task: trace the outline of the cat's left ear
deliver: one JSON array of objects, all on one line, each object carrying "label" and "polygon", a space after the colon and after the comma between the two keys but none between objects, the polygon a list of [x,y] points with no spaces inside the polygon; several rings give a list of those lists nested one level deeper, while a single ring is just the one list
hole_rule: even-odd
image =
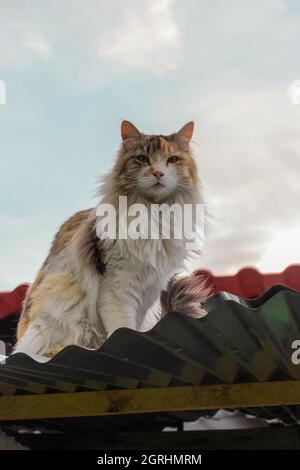
[{"label": "cat's left ear", "polygon": [[123,120],[121,124],[121,132],[122,140],[124,141],[130,138],[134,139],[138,139],[141,137],[141,133],[139,131],[130,121],[124,120]]},{"label": "cat's left ear", "polygon": [[186,124],[175,134],[174,139],[176,141],[180,144],[184,146],[188,146],[192,137],[194,128],[194,123],[195,122],[191,121]]}]

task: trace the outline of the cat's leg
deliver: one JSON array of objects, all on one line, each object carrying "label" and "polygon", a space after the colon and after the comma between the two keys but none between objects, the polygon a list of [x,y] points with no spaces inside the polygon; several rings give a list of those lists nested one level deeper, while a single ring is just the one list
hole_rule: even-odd
[{"label": "cat's leg", "polygon": [[88,314],[88,300],[86,295],[76,280],[67,274],[52,274],[45,277],[32,296],[30,307],[27,313],[28,325],[23,334],[19,337],[15,348],[15,352],[23,352],[31,354],[35,354],[46,355],[49,351],[53,356],[53,352],[68,345],[75,344],[93,348],[97,348],[103,341],[101,329],[95,324],[90,321]]},{"label": "cat's leg", "polygon": [[46,351],[52,347],[52,343],[54,342],[54,338],[46,334],[37,322],[32,322],[28,327],[25,332],[16,344],[13,352],[16,353],[22,352],[31,355],[31,354],[40,355],[46,355]]},{"label": "cat's leg", "polygon": [[74,318],[69,324],[64,321],[54,323],[50,321],[50,325],[43,314],[40,319],[30,324],[23,336],[18,341],[14,349],[14,353],[21,352],[28,354],[34,354],[52,357],[69,345],[74,345],[86,347],[93,349],[99,348],[104,342],[106,338],[104,334],[87,321],[78,319],[77,311],[73,309],[73,311],[67,313],[74,313]]},{"label": "cat's leg", "polygon": [[143,332],[151,330],[158,322],[161,318],[161,312],[160,299],[158,298],[154,303],[147,311],[139,327],[138,328],[139,331]]},{"label": "cat's leg", "polygon": [[[125,270],[118,269],[104,277],[101,283],[98,302],[98,314],[101,318],[108,338],[117,328],[125,327],[140,331],[145,319],[147,312],[150,307],[158,297],[160,291],[156,275],[150,272],[139,274]],[[152,325],[157,322],[151,322]]]},{"label": "cat's leg", "polygon": [[116,330],[123,327],[130,328],[136,330],[137,328],[137,308],[138,302],[132,297],[126,293],[122,292],[117,292],[113,290],[105,291],[100,290],[103,292],[98,307],[100,317],[104,327],[106,339],[108,337]]},{"label": "cat's leg", "polygon": [[101,319],[105,332],[107,338],[118,328],[125,327],[136,330],[141,301],[141,290],[137,285],[136,279],[130,273],[119,270],[105,276],[102,281],[99,292],[98,305],[98,315]]}]

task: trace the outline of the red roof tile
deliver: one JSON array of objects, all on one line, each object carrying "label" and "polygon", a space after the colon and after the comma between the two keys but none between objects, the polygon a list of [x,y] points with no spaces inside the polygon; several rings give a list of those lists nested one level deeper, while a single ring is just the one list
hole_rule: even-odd
[{"label": "red roof tile", "polygon": [[[244,268],[234,275],[222,276],[216,276],[206,270],[198,270],[196,275],[204,275],[210,285],[217,291],[227,291],[239,296],[250,298],[256,297],[265,292],[265,290],[275,284],[281,284],[300,292],[300,265],[291,265],[280,273],[269,273],[263,274],[254,268]],[[0,319],[21,311],[23,301],[27,290],[29,286],[28,284],[21,284],[12,291],[0,293]]]},{"label": "red roof tile", "polygon": [[10,315],[21,312],[22,304],[27,290],[29,286],[28,284],[22,284],[15,288],[13,291],[0,293],[0,319],[4,318]]},{"label": "red roof tile", "polygon": [[260,273],[257,269],[250,267],[241,269],[239,272],[234,275],[220,276],[214,276],[211,272],[204,270],[197,271],[197,275],[204,275],[211,286],[217,291],[227,291],[236,295],[249,298],[254,298],[264,293],[266,289],[275,284],[281,284],[300,292],[300,265],[291,265],[280,273]]}]

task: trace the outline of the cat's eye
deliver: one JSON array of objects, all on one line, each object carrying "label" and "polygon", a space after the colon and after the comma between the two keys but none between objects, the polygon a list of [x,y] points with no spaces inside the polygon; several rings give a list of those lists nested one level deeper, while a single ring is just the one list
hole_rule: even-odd
[{"label": "cat's eye", "polygon": [[168,158],[167,163],[175,163],[179,160],[178,156],[172,156]]},{"label": "cat's eye", "polygon": [[137,159],[140,163],[150,163],[149,158],[145,155],[139,155],[138,154]]}]

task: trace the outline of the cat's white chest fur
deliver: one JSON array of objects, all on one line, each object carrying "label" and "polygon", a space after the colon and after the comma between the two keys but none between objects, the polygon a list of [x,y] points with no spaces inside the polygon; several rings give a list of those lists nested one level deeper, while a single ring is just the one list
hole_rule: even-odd
[{"label": "cat's white chest fur", "polygon": [[160,292],[165,286],[171,274],[182,267],[183,257],[182,243],[174,240],[119,240],[106,250],[105,259],[106,270],[99,285],[96,310],[98,319],[100,318],[106,334],[109,335],[118,328],[124,326],[136,329],[140,328],[144,320],[147,311],[159,296]]}]

